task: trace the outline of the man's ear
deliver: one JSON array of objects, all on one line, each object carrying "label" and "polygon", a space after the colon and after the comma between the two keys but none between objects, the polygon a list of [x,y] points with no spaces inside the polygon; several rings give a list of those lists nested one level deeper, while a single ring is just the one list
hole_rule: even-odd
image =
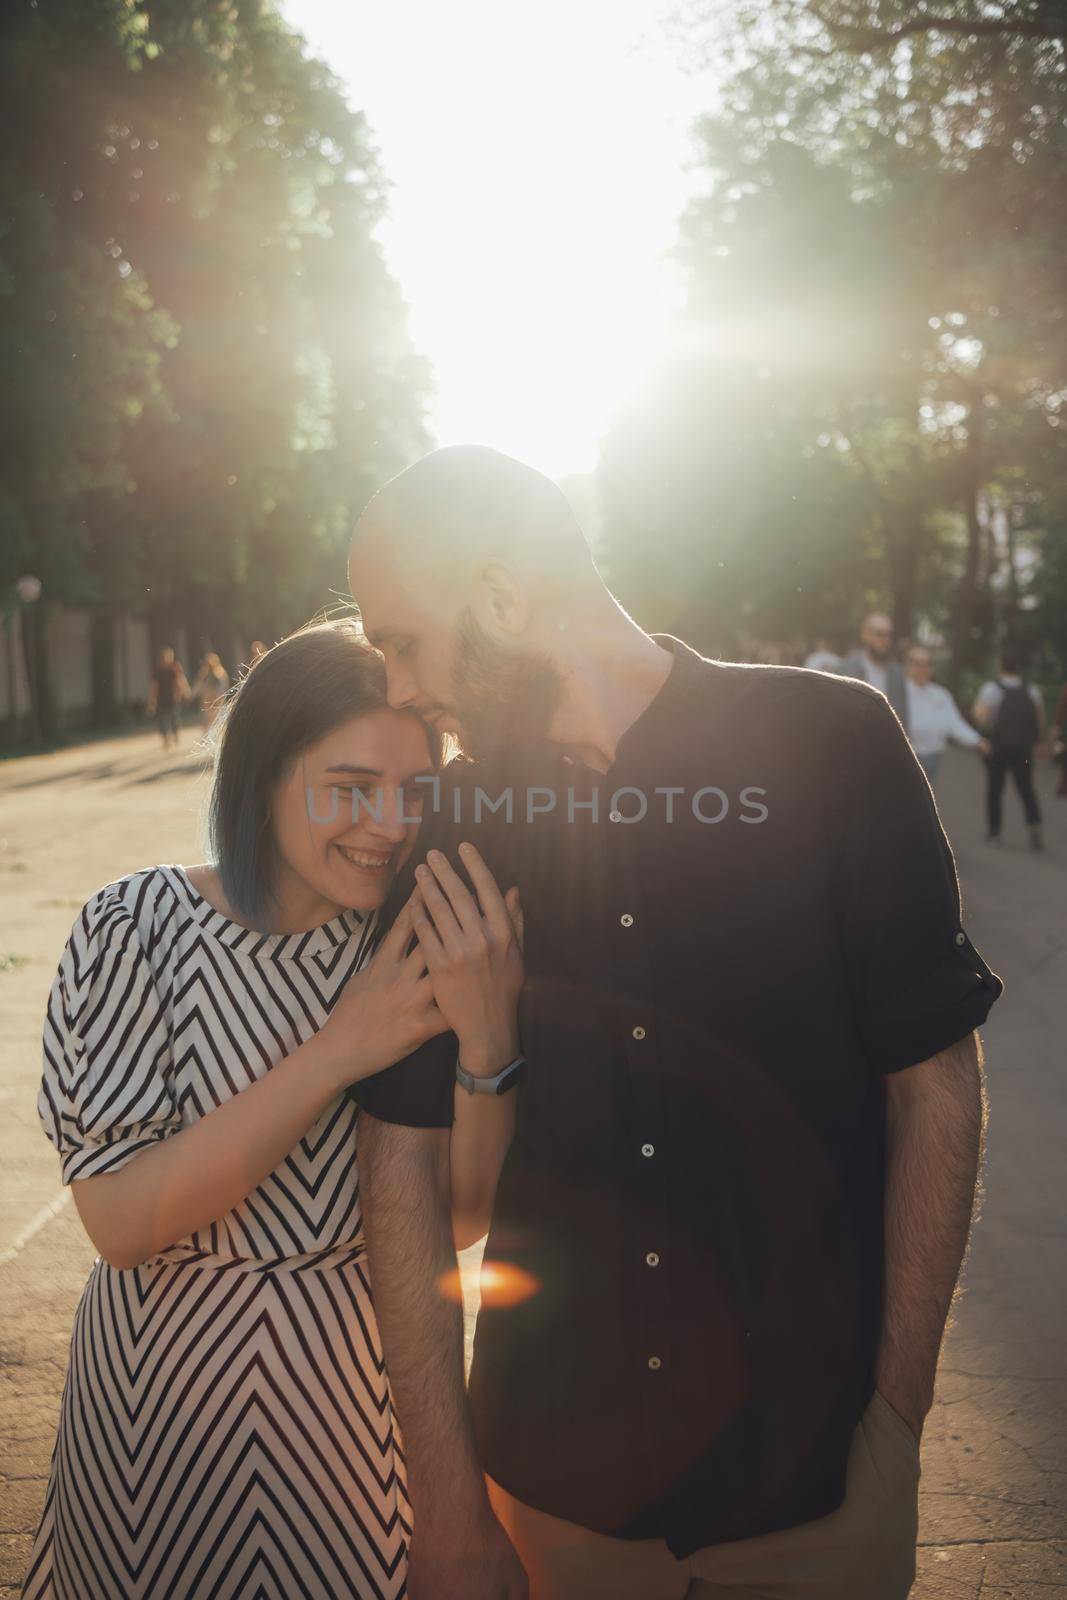
[{"label": "man's ear", "polygon": [[525,632],[529,619],[529,599],[525,582],[513,566],[497,559],[491,559],[483,564],[475,576],[473,607],[478,620],[486,631],[498,637],[517,638]]}]

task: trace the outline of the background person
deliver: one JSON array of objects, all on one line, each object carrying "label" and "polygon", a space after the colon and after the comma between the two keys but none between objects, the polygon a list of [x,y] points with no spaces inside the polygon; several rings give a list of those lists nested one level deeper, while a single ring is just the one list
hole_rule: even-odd
[{"label": "background person", "polygon": [[824,637],[818,637],[815,642],[815,646],[811,653],[805,659],[803,664],[806,669],[834,673],[839,672],[842,667],[842,657],[832,646],[829,640]]},{"label": "background person", "polygon": [[950,741],[988,756],[991,750],[989,742],[964,719],[948,689],[933,682],[933,663],[930,651],[924,646],[913,644],[905,652],[905,662],[908,715],[906,726],[911,745],[931,784],[935,783],[946,746]]},{"label": "background person", "polygon": [[1050,755],[1060,770],[1060,775],[1056,790],[1057,798],[1067,798],[1067,683],[1061,689],[1050,731]]},{"label": "background person", "polygon": [[147,714],[157,719],[165,751],[172,744],[176,747],[180,740],[182,703],[191,698],[191,691],[182,666],[177,660],[173,648],[169,646],[162,649],[156,666],[151,674],[146,705]]},{"label": "background person", "polygon": [[208,650],[205,655],[192,686],[192,697],[199,698],[202,726],[206,732],[211,729],[223,708],[230,685],[230,678],[217,653]]},{"label": "background person", "polygon": [[844,658],[838,670],[841,676],[856,678],[866,682],[884,694],[906,730],[908,709],[904,670],[893,654],[893,626],[889,617],[881,613],[872,613],[864,618],[859,628],[859,646]]},{"label": "background person", "polygon": [[1010,774],[1023,807],[1031,848],[1039,852],[1043,847],[1041,812],[1033,781],[1035,749],[1044,732],[1044,708],[1039,690],[1021,676],[1021,659],[1013,648],[1004,648],[999,655],[997,677],[984,683],[977,693],[972,712],[975,722],[986,733],[992,748],[987,761],[986,807],[987,811],[987,842],[999,845],[1002,825],[1002,798],[1006,778]]},{"label": "background person", "polygon": [[[23,1593],[26,1600],[63,1596],[244,1600],[253,1574],[282,1562],[281,1593],[345,1600],[399,1600],[404,1591],[410,1511],[369,1284],[354,1150],[359,1107],[344,1092],[445,1027],[419,952],[406,955],[411,925],[402,916],[372,958],[379,908],[418,831],[418,775],[433,769],[441,741],[415,713],[388,709],[382,665],[351,623],[310,628],[278,645],[235,695],[218,750],[211,807],[212,863],[148,868],[105,887],[88,902],[73,928],[48,1003],[39,1112],[88,1233],[100,1252],[77,1309],[50,1483]],[[475,1058],[487,1039],[512,1030],[522,967],[508,904],[483,870],[479,893],[486,928],[478,961],[456,952],[446,982],[463,990],[462,1051]],[[458,1183],[468,1120],[509,1113],[462,1096],[456,1108]]]}]

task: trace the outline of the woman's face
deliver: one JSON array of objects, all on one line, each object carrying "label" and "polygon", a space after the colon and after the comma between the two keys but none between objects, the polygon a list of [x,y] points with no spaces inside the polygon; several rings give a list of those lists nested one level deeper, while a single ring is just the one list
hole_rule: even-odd
[{"label": "woman's face", "polygon": [[279,865],[276,893],[283,904],[319,900],[323,906],[371,911],[382,904],[399,869],[413,847],[427,785],[413,782],[434,770],[426,730],[414,714],[384,708],[347,721],[304,752],[274,787],[270,819]]}]

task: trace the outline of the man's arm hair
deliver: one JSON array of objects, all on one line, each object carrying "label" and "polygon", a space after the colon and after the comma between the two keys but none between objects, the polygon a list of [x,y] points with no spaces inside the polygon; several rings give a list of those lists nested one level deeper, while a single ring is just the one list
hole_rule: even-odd
[{"label": "man's arm hair", "polygon": [[932,1400],[938,1356],[967,1245],[982,1155],[986,1114],[981,1043],[975,1032],[928,1061],[886,1077],[885,1297],[876,1375],[877,1386],[918,1433]]},{"label": "man's arm hair", "polygon": [[441,1292],[442,1278],[457,1271],[451,1228],[449,1130],[404,1127],[382,1122],[363,1111],[357,1124],[357,1160],[373,1295],[389,1377],[404,1438],[409,1486],[421,1534],[446,1519],[458,1539],[465,1520],[488,1515],[488,1500],[474,1441],[464,1382],[462,1307]]}]

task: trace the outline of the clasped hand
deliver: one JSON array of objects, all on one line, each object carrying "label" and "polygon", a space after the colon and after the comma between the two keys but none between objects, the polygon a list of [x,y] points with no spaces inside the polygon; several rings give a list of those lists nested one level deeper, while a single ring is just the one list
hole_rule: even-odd
[{"label": "clasped hand", "polygon": [[415,935],[426,964],[439,1011],[459,1039],[461,1063],[473,1074],[491,1075],[509,1063],[518,1053],[517,1004],[523,981],[523,916],[518,889],[512,888],[502,895],[491,872],[473,845],[464,842],[458,849],[475,890],[472,894],[441,851],[430,850],[425,864],[416,869],[416,889],[409,903]]},{"label": "clasped hand", "polygon": [[386,1069],[436,1035],[452,1029],[459,1039],[461,1060],[468,1071],[492,1076],[518,1054],[517,1002],[523,981],[523,917],[517,888],[503,895],[475,847],[463,843],[459,852],[475,887],[473,895],[441,851],[429,851],[428,864],[416,868],[416,887],[369,964],[348,981],[320,1035],[320,1042],[335,1060],[339,1088]]}]

